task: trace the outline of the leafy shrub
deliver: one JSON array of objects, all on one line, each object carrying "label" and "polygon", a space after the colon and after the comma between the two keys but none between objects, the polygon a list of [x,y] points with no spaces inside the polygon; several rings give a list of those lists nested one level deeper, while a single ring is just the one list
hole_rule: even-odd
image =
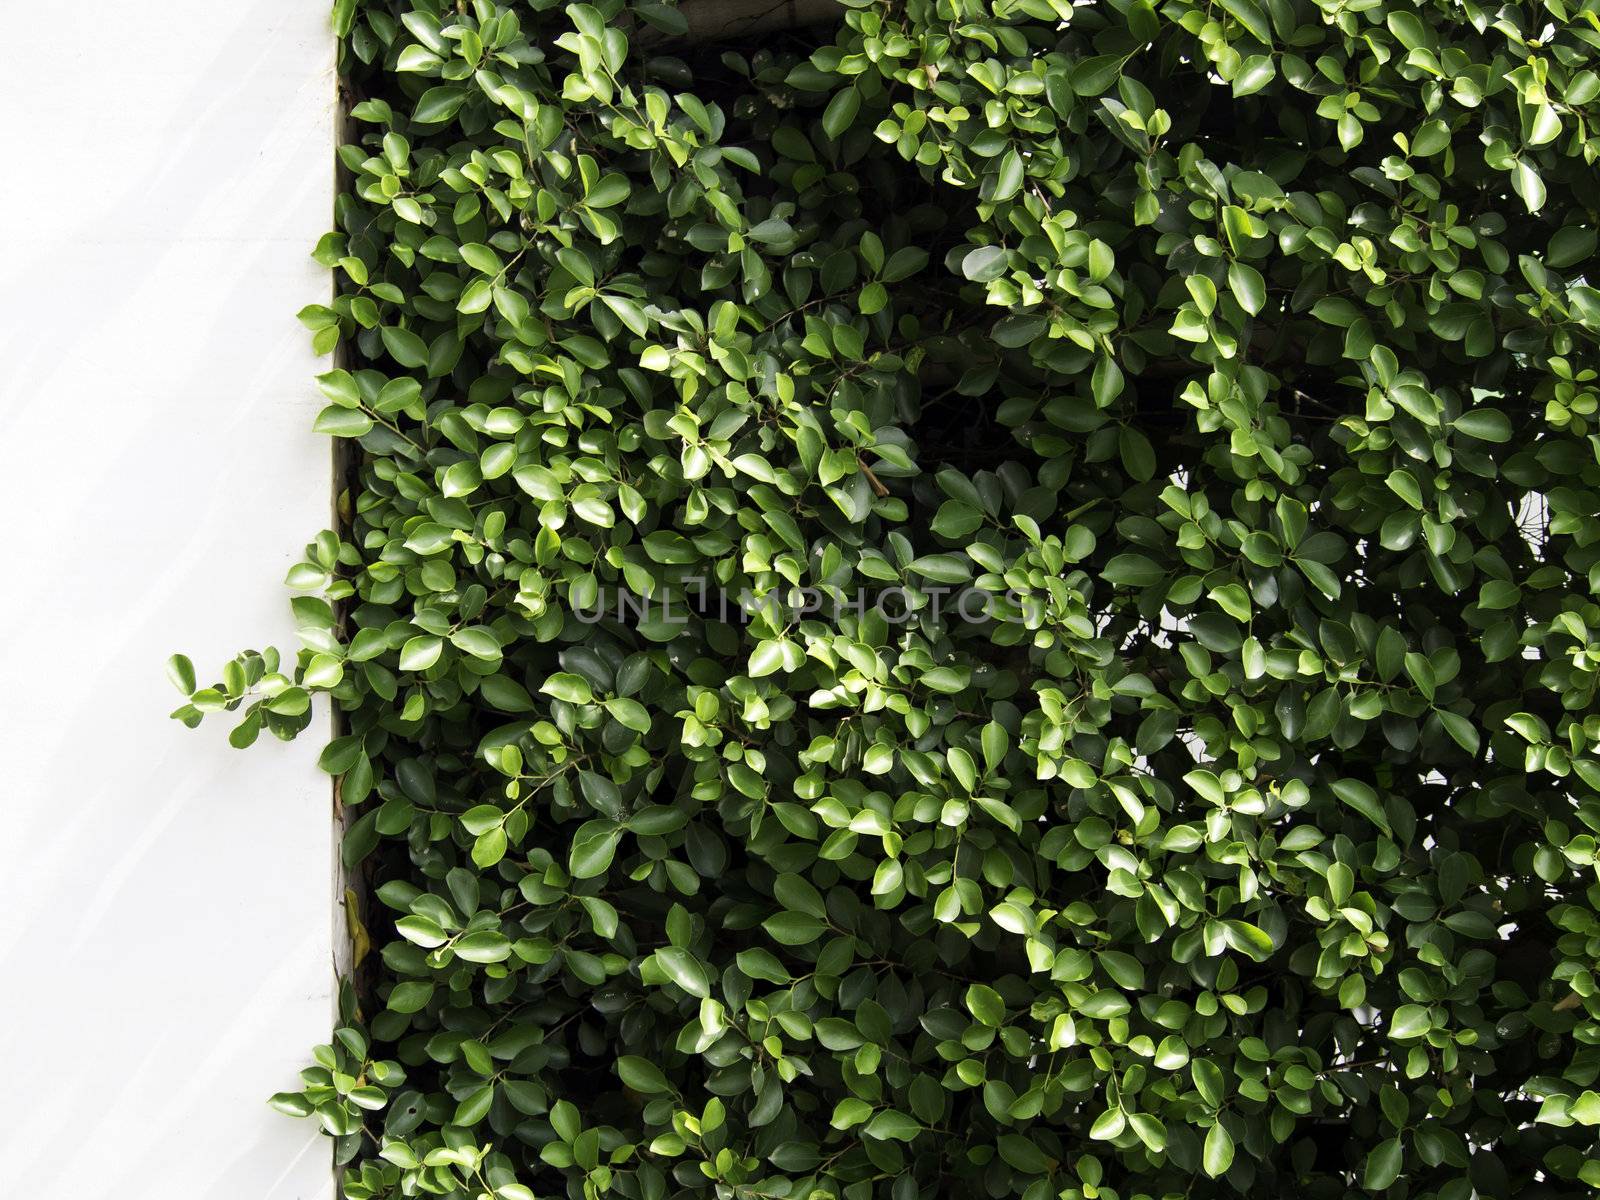
[{"label": "leafy shrub", "polygon": [[1596,860],[1600,546],[1594,265],[1600,8],[1557,0],[1488,6],[1343,0],[853,2],[821,24],[719,40],[727,6],[341,0],[336,14],[354,125],[334,232],[317,253],[343,280],[337,301],[302,313],[320,351],[341,350],[318,428],[354,443],[340,533],[322,533],[290,577],[305,644],[292,665],[247,653],[207,690],[176,660],[188,722],[219,708],[245,714],[234,740],[304,728],[312,692],[330,692],[346,724],[322,757],[352,815],[344,850],[372,897],[356,945],[378,944],[346,996],[346,1023],[280,1108],[315,1115],[336,1139],[348,1197],[818,1197],[1575,1196],[1600,1183]]}]

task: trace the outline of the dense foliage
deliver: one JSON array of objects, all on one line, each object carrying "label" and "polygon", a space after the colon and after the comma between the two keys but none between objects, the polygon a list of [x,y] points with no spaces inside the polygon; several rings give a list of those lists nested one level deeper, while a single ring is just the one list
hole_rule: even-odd
[{"label": "dense foliage", "polygon": [[340,532],[321,534],[290,578],[305,644],[292,663],[246,653],[209,689],[177,658],[185,718],[238,709],[237,742],[305,727],[312,692],[331,692],[345,725],[323,756],[351,816],[344,857],[370,888],[344,1026],[281,1108],[315,1115],[337,1139],[346,1195],[545,1198],[1438,1197],[1579,1196],[1600,1183],[1598,917],[1600,462],[1594,358],[1600,5],[1352,0],[853,0],[827,23],[717,38],[693,4],[342,0],[336,14],[353,123],[336,230],[319,247],[341,294],[301,316],[345,366],[322,375],[324,432],[352,441]]}]

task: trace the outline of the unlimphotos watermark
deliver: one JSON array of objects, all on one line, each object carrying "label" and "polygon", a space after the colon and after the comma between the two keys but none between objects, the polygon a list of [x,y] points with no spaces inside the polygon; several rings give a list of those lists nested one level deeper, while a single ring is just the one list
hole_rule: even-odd
[{"label": "unlimphotos watermark", "polygon": [[694,618],[722,623],[747,623],[763,615],[774,628],[811,617],[837,620],[850,614],[859,620],[872,610],[893,626],[927,618],[937,621],[951,616],[967,625],[1009,621],[1035,625],[1043,614],[1044,602],[1038,595],[1026,595],[1011,589],[1000,595],[975,588],[940,585],[912,588],[893,586],[875,591],[796,586],[757,595],[747,589],[734,595],[698,576],[681,580],[682,591],[663,591],[655,597],[642,597],[622,587],[603,588],[592,603],[571,609],[578,622],[594,625],[611,618],[621,623],[653,621],[686,626]]}]

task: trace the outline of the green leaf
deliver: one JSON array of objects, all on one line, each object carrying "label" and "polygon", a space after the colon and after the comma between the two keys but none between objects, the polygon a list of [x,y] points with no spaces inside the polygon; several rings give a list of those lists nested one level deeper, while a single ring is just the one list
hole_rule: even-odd
[{"label": "green leaf", "polygon": [[1133,480],[1141,482],[1151,479],[1156,472],[1158,461],[1154,450],[1148,438],[1138,430],[1126,425],[1118,433],[1118,449],[1124,468]]},{"label": "green leaf", "polygon": [[1191,1063],[1191,1072],[1197,1091],[1208,1106],[1214,1109],[1220,1106],[1226,1094],[1221,1070],[1208,1059],[1196,1058]]},{"label": "green leaf", "polygon": [[412,915],[399,919],[396,923],[396,928],[406,940],[425,948],[433,948],[443,945],[448,939],[446,934],[437,922],[428,917],[420,915]]},{"label": "green leaf", "polygon": [[1144,555],[1136,553],[1124,553],[1112,557],[1106,564],[1101,575],[1108,582],[1118,586],[1135,587],[1145,587],[1160,582],[1165,576],[1164,570],[1156,563]]},{"label": "green leaf", "polygon": [[1432,1022],[1425,1006],[1416,1004],[1405,1004],[1395,1010],[1390,1021],[1389,1036],[1397,1040],[1406,1040],[1422,1036],[1432,1028]]},{"label": "green leaf", "polygon": [[1333,782],[1332,787],[1335,794],[1341,801],[1387,834],[1391,833],[1387,815],[1375,791],[1368,785],[1360,781],[1351,779],[1340,779]]},{"label": "green leaf", "polygon": [[419,635],[408,639],[401,649],[398,665],[402,671],[422,672],[433,666],[441,656],[444,641],[440,638],[426,635]]},{"label": "green leaf", "polygon": [[639,336],[648,334],[651,322],[641,306],[633,300],[620,296],[607,294],[600,297],[602,301],[622,322],[629,330]]},{"label": "green leaf", "polygon": [[648,733],[652,724],[649,711],[645,706],[630,698],[616,697],[605,701],[605,707],[612,717],[625,727],[639,733]]},{"label": "green leaf", "polygon": [[1204,1139],[1202,1150],[1202,1167],[1206,1175],[1211,1178],[1218,1178],[1227,1172],[1233,1163],[1235,1152],[1234,1140],[1219,1122],[1211,1126]]},{"label": "green leaf", "polygon": [[967,252],[962,261],[961,269],[965,277],[976,282],[986,283],[1001,277],[1006,272],[1008,253],[1003,246],[989,245],[977,247]]},{"label": "green leaf", "polygon": [[569,871],[575,879],[588,879],[604,874],[612,863],[621,833],[621,827],[609,819],[596,819],[585,822],[574,834],[569,861]]},{"label": "green leaf", "polygon": [[1478,729],[1469,718],[1456,713],[1441,709],[1436,713],[1447,734],[1464,750],[1471,755],[1477,754],[1481,744],[1481,737]]},{"label": "green leaf", "polygon": [[975,1018],[983,1024],[994,1028],[1004,1024],[1006,1016],[1006,1007],[999,993],[989,986],[982,984],[973,984],[968,987],[965,997],[966,1006]]},{"label": "green leaf", "polygon": [[1275,70],[1272,59],[1265,55],[1255,55],[1246,59],[1232,78],[1233,93],[1236,98],[1253,95],[1261,91],[1271,83],[1275,74]]},{"label": "green leaf", "polygon": [[315,420],[313,426],[315,432],[343,438],[360,438],[373,428],[375,423],[372,417],[363,411],[334,405],[323,409]]},{"label": "green leaf", "polygon": [[[1591,259],[1595,252],[1597,240],[1596,229],[1568,225],[1559,230],[1552,236],[1546,256],[1547,265],[1556,269],[1563,269]],[[1600,77],[1595,78],[1600,84]]]},{"label": "green leaf", "polygon": [[1542,178],[1537,170],[1527,162],[1518,160],[1512,169],[1511,180],[1513,188],[1524,203],[1529,214],[1539,212],[1544,206],[1547,196],[1547,191]]},{"label": "green leaf", "polygon": [[332,12],[332,25],[335,36],[342,39],[348,36],[352,28],[356,6],[356,0],[335,0]]},{"label": "green leaf", "polygon": [[947,500],[941,505],[932,522],[932,527],[935,533],[952,540],[963,539],[978,529],[983,521],[983,514],[978,510],[962,502],[954,500]]},{"label": "green leaf", "polygon": [[452,632],[449,639],[453,645],[476,658],[487,661],[498,661],[501,656],[501,648],[499,640],[492,631],[484,627],[466,627]]},{"label": "green leaf", "polygon": [[1102,55],[1079,60],[1071,69],[1071,88],[1079,96],[1097,96],[1112,87],[1121,73],[1125,59],[1119,55]]},{"label": "green leaf", "polygon": [[1112,1108],[1103,1112],[1091,1126],[1089,1133],[1090,1139],[1110,1141],[1120,1136],[1126,1128],[1128,1123],[1125,1114],[1119,1109]]},{"label": "green leaf", "polygon": [[908,569],[936,583],[949,584],[962,583],[969,579],[972,573],[967,564],[961,559],[953,555],[945,554],[924,555],[914,560],[909,564]]},{"label": "green leaf", "polygon": [[360,390],[354,378],[347,370],[337,369],[318,376],[317,381],[320,389],[329,400],[342,407],[353,408],[360,404]]},{"label": "green leaf", "polygon": [[691,953],[678,947],[662,947],[655,952],[655,959],[669,979],[684,991],[693,996],[706,999],[710,994],[710,988],[704,967]]},{"label": "green leaf", "polygon": [[1053,1161],[1032,1141],[1018,1134],[1001,1134],[997,1143],[1001,1159],[1015,1169],[1026,1174],[1046,1174],[1053,1168]]},{"label": "green leaf", "polygon": [[397,327],[385,326],[380,329],[381,339],[386,350],[400,365],[410,368],[418,368],[424,366],[427,356],[427,347],[425,342],[412,331]]},{"label": "green leaf", "polygon": [[1428,44],[1429,39],[1422,21],[1413,13],[1409,11],[1396,9],[1387,12],[1385,19],[1389,29],[1395,36],[1402,46],[1409,50]]},{"label": "green leaf", "polygon": [[477,963],[491,963],[503,961],[510,957],[511,949],[509,941],[500,933],[491,931],[481,931],[463,936],[452,945],[457,956],[467,961]]},{"label": "green leaf", "polygon": [[772,939],[786,946],[804,946],[816,941],[825,928],[823,921],[809,914],[794,912],[782,912],[762,921],[762,927]]},{"label": "green leaf", "polygon": [[1423,506],[1421,489],[1414,475],[1408,469],[1400,468],[1389,473],[1386,480],[1387,486],[1412,508],[1420,510]]},{"label": "green leaf", "polygon": [[847,1130],[860,1124],[869,1118],[873,1111],[870,1105],[854,1097],[846,1097],[838,1102],[830,1122],[834,1129]]},{"label": "green leaf", "polygon": [[938,667],[923,673],[920,678],[923,686],[938,693],[955,696],[965,690],[969,684],[971,673],[969,669],[964,667]]},{"label": "green leaf", "polygon": [[777,876],[773,884],[774,895],[780,904],[796,913],[808,914],[820,922],[826,919],[826,906],[823,896],[813,884],[802,876],[792,873],[784,873]]},{"label": "green leaf", "polygon": [[854,123],[861,106],[861,94],[852,86],[848,86],[836,93],[829,103],[823,114],[821,123],[824,130],[830,138],[837,139]]},{"label": "green leaf", "polygon": [[191,659],[181,654],[174,654],[167,661],[167,674],[169,679],[178,690],[187,696],[193,693],[197,687],[195,671]]},{"label": "green leaf", "polygon": [[887,1109],[878,1113],[863,1129],[864,1135],[879,1140],[894,1140],[909,1142],[917,1138],[922,1132],[922,1126],[908,1115],[892,1109]]},{"label": "green leaf", "polygon": [[593,701],[593,694],[588,681],[580,676],[567,672],[558,672],[548,677],[540,688],[541,693],[566,702],[576,704],[587,704]]},{"label": "green leaf", "polygon": [[1230,289],[1240,306],[1248,313],[1252,315],[1259,313],[1264,306],[1266,298],[1265,282],[1259,271],[1245,263],[1235,261],[1229,265],[1228,280]]},{"label": "green leaf", "polygon": [[1472,438],[1493,443],[1504,443],[1510,441],[1512,436],[1510,421],[1503,413],[1488,409],[1475,409],[1464,413],[1453,422],[1454,428]]},{"label": "green leaf", "polygon": [[1401,1140],[1397,1137],[1385,1140],[1371,1150],[1366,1158],[1362,1187],[1368,1191],[1383,1191],[1397,1181],[1403,1165],[1403,1148]]},{"label": "green leaf", "polygon": [[1271,31],[1265,16],[1252,0],[1221,0],[1222,7],[1241,24],[1257,42],[1264,46],[1271,47],[1273,42]]},{"label": "green leaf", "polygon": [[443,85],[428,89],[418,100],[413,115],[413,120],[421,124],[441,124],[449,120],[459,111],[469,94],[466,88],[455,85]]},{"label": "green leaf", "polygon": [[659,1067],[647,1059],[638,1056],[622,1055],[616,1061],[617,1072],[623,1083],[634,1091],[646,1095],[667,1093],[673,1090]]},{"label": "green leaf", "polygon": [[1025,165],[1020,155],[1014,149],[1002,156],[996,177],[996,181],[990,199],[996,203],[1011,199],[1021,191],[1025,178]]}]

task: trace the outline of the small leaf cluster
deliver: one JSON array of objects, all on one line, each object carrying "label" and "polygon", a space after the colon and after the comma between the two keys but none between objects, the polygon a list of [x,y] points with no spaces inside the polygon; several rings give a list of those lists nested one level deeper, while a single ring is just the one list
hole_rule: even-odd
[{"label": "small leaf cluster", "polygon": [[1600,6],[1593,0],[1098,0],[847,0],[828,23],[721,41],[692,38],[694,1],[340,0],[335,12],[351,118],[335,229],[316,249],[339,295],[300,314],[319,352],[336,353],[317,426],[348,449],[339,521],[289,574],[304,645],[292,661],[248,652],[207,689],[176,659],[182,719],[238,712],[237,742],[302,730],[315,692],[332,697],[342,729],[322,755],[348,818],[343,858],[369,890],[341,1028],[279,1107],[317,1119],[337,1143],[344,1196],[620,1200],[1167,1200],[1176,1196],[1452,1199],[1587,1195],[1600,1188],[1600,382],[1596,365]]}]

